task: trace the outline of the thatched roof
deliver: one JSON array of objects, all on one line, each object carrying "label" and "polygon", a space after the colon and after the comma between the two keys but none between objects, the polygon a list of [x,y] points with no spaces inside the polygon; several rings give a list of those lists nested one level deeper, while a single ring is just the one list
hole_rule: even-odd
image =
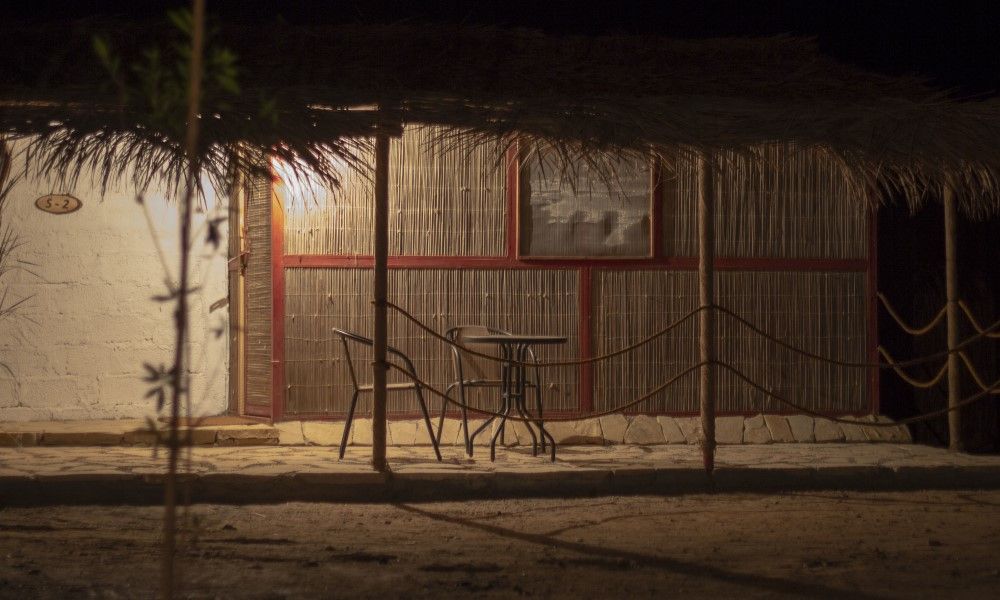
[{"label": "thatched roof", "polygon": [[[883,198],[905,196],[912,204],[937,194],[944,183],[955,187],[966,211],[974,216],[995,212],[1000,205],[1000,101],[958,101],[913,79],[890,78],[845,66],[821,55],[812,41],[793,38],[681,40],[634,36],[555,37],[529,31],[435,25],[293,27],[277,25],[255,29],[217,27],[213,44],[233,50],[238,58],[240,93],[202,115],[204,168],[221,178],[230,165],[233,142],[249,143],[301,161],[319,171],[332,173],[331,153],[362,161],[359,149],[377,125],[427,124],[508,141],[518,136],[530,145],[551,146],[567,157],[605,151],[632,153],[751,150],[761,144],[778,143],[825,150],[838,158],[853,181]],[[122,99],[92,49],[93,34],[104,34],[125,62],[138,62],[142,49],[168,37],[166,26],[81,22],[50,25],[43,31],[0,26],[0,128],[17,135],[37,136],[38,165],[66,172],[81,167],[80,156],[91,156],[85,167],[110,172],[131,160],[150,172],[181,167],[179,142],[150,122],[147,105]]]}]

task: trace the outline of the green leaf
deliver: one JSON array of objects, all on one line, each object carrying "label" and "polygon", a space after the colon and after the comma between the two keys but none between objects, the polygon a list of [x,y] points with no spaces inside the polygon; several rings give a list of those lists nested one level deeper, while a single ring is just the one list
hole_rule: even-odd
[{"label": "green leaf", "polygon": [[109,62],[111,57],[110,46],[108,40],[104,37],[96,34],[92,39],[93,50],[102,63],[106,66]]},{"label": "green leaf", "polygon": [[190,9],[184,8],[171,10],[166,13],[168,18],[178,30],[190,36],[193,30],[193,16]]},{"label": "green leaf", "polygon": [[271,98],[262,100],[259,111],[259,116],[263,119],[267,121],[272,125],[277,125],[278,119],[277,101],[275,99]]}]

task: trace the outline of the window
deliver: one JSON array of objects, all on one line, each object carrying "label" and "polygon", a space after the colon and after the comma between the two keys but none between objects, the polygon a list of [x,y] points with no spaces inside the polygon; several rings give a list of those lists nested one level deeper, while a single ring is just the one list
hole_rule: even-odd
[{"label": "window", "polygon": [[555,257],[560,258],[585,257],[648,257],[651,253],[651,230],[652,168],[649,160],[623,160],[609,161],[615,174],[605,178],[587,163],[577,164],[573,170],[554,166],[555,160],[532,159],[521,165],[518,231],[520,256],[525,257]]}]

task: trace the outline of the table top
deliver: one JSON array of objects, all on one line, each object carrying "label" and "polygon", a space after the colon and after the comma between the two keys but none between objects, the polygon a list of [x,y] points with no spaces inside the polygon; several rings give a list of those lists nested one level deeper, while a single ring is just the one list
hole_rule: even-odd
[{"label": "table top", "polygon": [[562,344],[566,343],[568,339],[566,336],[552,335],[517,334],[491,334],[489,335],[472,335],[466,336],[462,339],[467,343],[490,344],[504,345],[515,344],[548,345]]}]

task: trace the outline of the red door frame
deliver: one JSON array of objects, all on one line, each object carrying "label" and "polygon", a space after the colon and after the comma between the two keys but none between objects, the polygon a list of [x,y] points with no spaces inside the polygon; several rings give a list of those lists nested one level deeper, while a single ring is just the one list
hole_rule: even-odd
[{"label": "red door frame", "polygon": [[285,271],[284,258],[284,207],[283,200],[277,190],[277,179],[273,176],[272,189],[272,226],[271,230],[272,244],[271,252],[272,262],[272,418],[275,422],[283,418],[285,393],[285,360],[285,288],[284,275]]},{"label": "red door frame", "polygon": [[[654,171],[650,225],[652,249],[648,258],[622,258],[523,259],[519,255],[518,226],[520,186],[518,155],[516,145],[507,153],[507,240],[505,256],[490,257],[476,256],[389,256],[388,269],[469,269],[482,268],[505,269],[543,269],[576,270],[579,275],[578,295],[579,309],[578,335],[581,358],[593,356],[592,320],[593,306],[593,274],[594,270],[651,269],[692,271],[697,269],[697,257],[664,256],[662,221],[662,186],[659,165]],[[272,216],[272,383],[273,387],[272,419],[278,421],[284,417],[285,385],[284,351],[285,301],[284,270],[290,268],[373,268],[374,260],[371,255],[284,255],[284,230],[283,203],[275,180],[272,191],[274,197]],[[877,219],[873,209],[867,214],[868,256],[862,259],[741,258],[715,257],[715,270],[861,272],[867,273],[866,307],[867,311],[867,353],[870,363],[878,359],[877,300]],[[590,414],[594,410],[592,365],[586,364],[579,369],[579,409],[555,414]],[[872,369],[869,379],[870,408],[876,415],[879,407],[879,369]],[[340,419],[340,415],[325,413],[298,413],[295,417],[305,419]],[[843,410],[830,415],[850,414]]]}]

